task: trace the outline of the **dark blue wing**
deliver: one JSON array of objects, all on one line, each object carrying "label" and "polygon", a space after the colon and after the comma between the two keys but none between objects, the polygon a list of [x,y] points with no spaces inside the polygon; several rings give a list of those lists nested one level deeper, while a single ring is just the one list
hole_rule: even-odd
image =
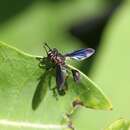
[{"label": "dark blue wing", "polygon": [[87,49],[82,49],[75,51],[74,51],[70,53],[65,54],[65,57],[69,57],[77,60],[83,60],[91,56],[95,53],[95,50],[91,48],[85,48]]},{"label": "dark blue wing", "polygon": [[65,80],[64,74],[62,70],[62,66],[61,65],[57,65],[56,68],[56,83],[59,91],[61,91],[62,90],[64,86]]}]

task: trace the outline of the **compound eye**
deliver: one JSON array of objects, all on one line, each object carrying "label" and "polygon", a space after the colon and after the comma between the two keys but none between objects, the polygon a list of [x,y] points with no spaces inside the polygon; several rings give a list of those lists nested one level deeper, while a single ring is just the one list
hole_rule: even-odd
[{"label": "compound eye", "polygon": [[55,48],[53,48],[53,51],[57,53],[59,51]]}]

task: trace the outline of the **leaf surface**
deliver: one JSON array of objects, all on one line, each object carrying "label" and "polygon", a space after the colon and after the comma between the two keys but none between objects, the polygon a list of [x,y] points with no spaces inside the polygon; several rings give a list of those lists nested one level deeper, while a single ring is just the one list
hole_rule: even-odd
[{"label": "leaf surface", "polygon": [[[107,98],[104,95],[91,80],[87,79],[89,78],[82,73],[81,74],[81,83],[79,87],[73,80],[72,82],[72,77],[69,78],[69,90],[67,91],[65,96],[59,96],[57,101],[53,94],[53,92],[49,90],[49,88],[45,82],[50,79],[45,80],[44,77],[46,75],[45,70],[40,68],[38,64],[40,62],[36,60],[36,56],[32,56],[24,53],[6,44],[1,42],[0,45],[0,124],[4,124],[2,128],[8,130],[14,130],[14,127],[19,127],[16,129],[23,129],[23,127],[28,130],[32,129],[33,124],[41,123],[43,125],[52,125],[54,129],[58,128],[53,126],[60,125],[60,128],[62,128],[64,118],[66,113],[68,113],[71,108],[72,110],[72,101],[76,98],[77,94],[82,100],[85,104],[86,107],[97,109],[111,109],[111,105]],[[32,102],[35,96],[37,97],[40,92],[40,95],[43,90],[43,94],[37,101],[38,97],[34,102],[34,108],[37,102],[38,106],[36,110],[32,110]],[[55,87],[55,79],[54,76],[50,87]],[[39,77],[43,75],[43,80],[39,82]],[[7,121],[12,122],[13,126],[12,125],[10,129],[10,126]],[[21,125],[20,122],[25,122],[25,125]],[[39,130],[41,125],[36,125]],[[26,122],[31,122],[31,126]],[[70,68],[74,68],[71,65]],[[47,126],[47,130],[50,128]],[[42,101],[43,97],[45,99]],[[39,88],[36,86],[40,86]],[[43,85],[38,84],[44,84]]]},{"label": "leaf surface", "polygon": [[130,122],[128,120],[124,119],[120,119],[114,122],[109,126],[104,130],[129,130],[130,126]]},{"label": "leaf surface", "polygon": [[96,109],[106,109],[110,110],[112,109],[112,105],[108,99],[106,97],[103,92],[99,89],[97,85],[84,74],[80,71],[74,67],[70,65],[68,65],[69,68],[73,70],[77,70],[80,74],[80,79],[79,83],[76,84],[73,80],[72,82],[73,78],[71,78],[71,80],[69,84],[73,84],[71,85],[76,93],[77,98],[81,100],[83,103],[85,107]]}]

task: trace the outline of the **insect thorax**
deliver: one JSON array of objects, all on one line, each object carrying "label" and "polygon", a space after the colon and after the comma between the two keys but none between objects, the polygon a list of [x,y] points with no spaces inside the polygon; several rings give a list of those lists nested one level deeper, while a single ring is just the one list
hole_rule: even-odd
[{"label": "insect thorax", "polygon": [[63,65],[65,64],[65,57],[61,54],[59,53],[57,49],[53,48],[55,49],[50,50],[48,53],[48,57],[54,64]]}]

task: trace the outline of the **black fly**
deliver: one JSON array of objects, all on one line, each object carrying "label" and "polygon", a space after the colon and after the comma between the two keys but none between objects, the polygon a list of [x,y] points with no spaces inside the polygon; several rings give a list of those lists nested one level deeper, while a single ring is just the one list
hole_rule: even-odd
[{"label": "black fly", "polygon": [[[60,95],[64,95],[66,91],[68,88],[67,82],[68,72],[68,67],[66,63],[64,62],[69,58],[71,58],[80,61],[78,60],[83,60],[89,57],[94,54],[95,50],[91,48],[82,49],[74,51],[73,52],[62,55],[56,48],[51,49],[47,44],[46,42],[44,45],[45,50],[47,54],[47,57],[39,58],[38,58],[40,62],[40,67],[45,69],[45,73],[46,73],[52,70],[56,70],[54,71],[55,75],[56,79],[55,78],[56,83],[56,87],[54,88],[53,89],[55,96],[58,91],[59,96]],[[71,69],[71,70],[73,77],[73,78],[76,83],[80,82],[80,74],[77,70]],[[37,104],[38,106],[37,100],[36,100],[39,95],[36,93],[37,91],[41,94],[42,84],[41,87],[38,91],[37,89],[39,88],[37,88],[33,98],[33,109],[36,105]],[[42,78],[46,75],[42,75],[44,76],[41,76],[40,84],[42,80],[43,82],[43,79]],[[40,101],[42,97],[40,94]],[[47,79],[50,80],[51,76]],[[49,88],[50,86],[51,82],[50,84],[49,82]],[[45,74],[48,75],[50,74]],[[44,87],[44,82],[43,85]]]}]

